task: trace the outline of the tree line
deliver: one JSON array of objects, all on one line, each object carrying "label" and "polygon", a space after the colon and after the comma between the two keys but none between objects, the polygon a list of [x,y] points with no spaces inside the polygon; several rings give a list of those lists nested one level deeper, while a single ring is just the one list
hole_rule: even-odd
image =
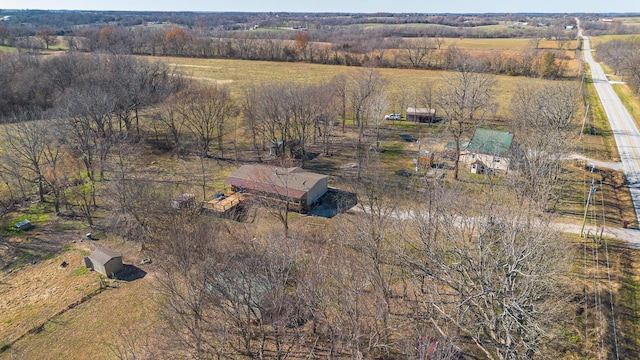
[{"label": "tree line", "polygon": [[[554,49],[538,49],[541,38],[532,40],[529,48],[517,55],[502,53],[476,54],[456,47],[455,40],[421,34],[416,38],[386,37],[377,33],[385,30],[364,31],[355,29],[334,33],[325,40],[309,31],[294,32],[290,35],[266,31],[256,32],[231,32],[198,28],[192,30],[176,27],[161,29],[138,28],[134,30],[110,26],[99,28],[86,28],[71,36],[65,36],[64,40],[70,51],[97,52],[131,55],[172,56],[292,62],[304,62],[337,65],[446,70],[454,69],[470,57],[475,59],[477,71],[490,73],[556,79],[566,75],[568,58]],[[53,28],[41,26],[33,36],[7,37],[3,43],[28,51],[52,46],[60,41]],[[562,47],[569,40],[555,33],[554,37]]]},{"label": "tree line", "polygon": [[630,87],[638,94],[640,94],[640,56],[638,55],[640,47],[640,37],[633,37],[629,39],[616,39],[601,43],[597,47],[596,57],[601,61],[605,62],[615,71],[617,75],[621,75]]}]

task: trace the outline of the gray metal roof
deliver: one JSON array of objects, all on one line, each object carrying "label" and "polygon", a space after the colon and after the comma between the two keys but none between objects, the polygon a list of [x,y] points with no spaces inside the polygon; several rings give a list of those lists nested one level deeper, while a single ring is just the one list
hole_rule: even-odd
[{"label": "gray metal roof", "polygon": [[122,255],[116,252],[109,249],[103,248],[97,248],[89,257],[92,261],[103,265],[107,263],[110,260],[114,258],[121,257]]},{"label": "gray metal roof", "polygon": [[227,181],[230,185],[284,195],[291,197],[301,197],[317,183],[322,180],[328,178],[328,176],[311,172],[298,167],[284,168],[266,165],[251,164],[253,165],[243,165],[231,175]]}]

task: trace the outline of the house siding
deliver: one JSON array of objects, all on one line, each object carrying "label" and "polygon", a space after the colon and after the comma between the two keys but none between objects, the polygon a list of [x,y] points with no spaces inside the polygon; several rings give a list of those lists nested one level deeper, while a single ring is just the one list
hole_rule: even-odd
[{"label": "house siding", "polygon": [[117,273],[122,270],[124,266],[123,267],[122,258],[120,257],[115,257],[117,258],[113,258],[106,263],[103,268],[105,272],[103,274],[107,276],[108,277],[112,277],[112,275]]},{"label": "house siding", "polygon": [[316,202],[319,198],[327,192],[328,186],[328,177],[320,179],[308,190],[307,195],[307,205],[311,205]]},{"label": "house siding", "polygon": [[497,156],[489,154],[481,154],[477,153],[463,152],[461,155],[461,160],[463,163],[471,165],[474,161],[478,160],[483,163],[485,169],[491,169],[498,172],[507,173],[509,169],[509,164],[510,162],[508,158],[504,157]]}]

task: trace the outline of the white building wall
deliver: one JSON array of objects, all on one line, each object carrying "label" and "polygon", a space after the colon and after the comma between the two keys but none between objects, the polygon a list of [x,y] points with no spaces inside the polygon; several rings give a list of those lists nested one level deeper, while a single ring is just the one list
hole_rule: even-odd
[{"label": "white building wall", "polygon": [[328,177],[324,177],[315,183],[314,186],[309,189],[307,193],[307,205],[310,205],[317,201],[320,197],[326,193],[328,188]]},{"label": "white building wall", "polygon": [[504,172],[508,172],[509,168],[509,159],[505,157],[501,157],[487,154],[467,153],[461,153],[461,161],[469,166],[474,160],[479,160],[485,165],[486,169],[492,169],[495,171]]}]

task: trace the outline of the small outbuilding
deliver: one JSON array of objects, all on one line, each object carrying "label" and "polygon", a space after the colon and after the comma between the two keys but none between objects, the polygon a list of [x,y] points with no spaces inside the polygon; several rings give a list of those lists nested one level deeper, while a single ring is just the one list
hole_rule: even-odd
[{"label": "small outbuilding", "polygon": [[124,269],[122,258],[122,255],[106,248],[99,248],[92,253],[92,254],[85,258],[85,263],[86,267],[96,271],[108,277],[112,278],[119,272]]},{"label": "small outbuilding", "polygon": [[416,108],[408,107],[406,113],[406,117],[407,121],[410,121],[424,123],[431,123],[436,122],[436,110],[428,108]]},{"label": "small outbuilding", "polygon": [[272,141],[269,150],[270,155],[284,157],[290,157],[296,159],[301,159],[303,156],[303,149],[299,140],[280,139],[276,141]]},{"label": "small outbuilding", "polygon": [[183,209],[192,208],[196,206],[196,198],[194,194],[186,193],[184,193],[173,198],[171,202],[171,204],[172,208],[178,210]]},{"label": "small outbuilding", "polygon": [[16,223],[15,226],[16,230],[28,230],[32,228],[33,226],[33,225],[30,221],[25,219]]}]

